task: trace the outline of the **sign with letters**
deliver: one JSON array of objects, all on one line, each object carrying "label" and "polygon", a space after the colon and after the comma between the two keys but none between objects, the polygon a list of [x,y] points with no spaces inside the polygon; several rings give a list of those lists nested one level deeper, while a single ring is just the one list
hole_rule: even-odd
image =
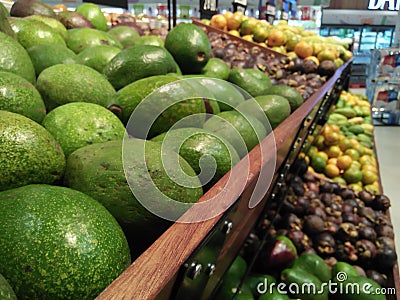
[{"label": "sign with letters", "polygon": [[369,0],[369,2],[368,9],[373,10],[379,10],[377,9],[383,10],[385,9],[385,5],[388,4],[387,7],[387,9],[392,11],[396,10],[398,11],[400,7],[400,0]]}]

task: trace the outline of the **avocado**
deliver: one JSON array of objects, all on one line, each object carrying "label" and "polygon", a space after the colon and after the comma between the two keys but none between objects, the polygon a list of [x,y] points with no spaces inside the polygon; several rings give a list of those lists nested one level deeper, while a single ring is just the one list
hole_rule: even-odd
[{"label": "avocado", "polygon": [[96,29],[104,31],[107,31],[108,29],[107,21],[100,7],[97,5],[93,3],[81,3],[76,9],[76,11],[84,16],[93,24]]},{"label": "avocado", "polygon": [[204,100],[188,79],[175,81],[165,85],[154,91],[140,102],[134,109],[126,126],[127,132],[135,137],[148,139],[167,131],[172,127],[202,127],[206,119],[206,106]]},{"label": "avocado", "polygon": [[42,183],[51,184],[56,182],[61,179],[64,173],[66,162],[64,154],[62,150],[51,134],[42,126],[26,117],[15,113],[4,111],[0,111],[0,141],[1,146],[0,151],[0,164],[1,168],[0,185],[0,191],[9,189],[33,183]]},{"label": "avocado", "polygon": [[18,0],[13,3],[13,4],[10,10],[10,15],[16,17],[25,17],[31,15],[42,15],[52,17],[56,17],[56,15],[51,5],[50,5],[38,0]]},{"label": "avocado", "polygon": [[121,25],[112,27],[108,30],[108,34],[112,36],[121,43],[124,48],[134,45],[137,40],[140,36],[140,35],[137,30],[133,27],[129,26],[128,26]]},{"label": "avocado", "polygon": [[117,139],[122,140],[125,130],[125,128],[117,116],[107,109],[99,105],[93,103],[76,102],[63,105],[56,108],[47,114],[43,121],[42,125],[52,134],[63,150],[66,158],[74,151],[82,147],[90,144],[113,140]]},{"label": "avocado", "polygon": [[20,44],[26,49],[35,45],[44,44],[55,44],[66,45],[64,38],[54,29],[43,22],[34,19],[24,18],[12,18],[8,18],[8,19],[12,28],[16,33],[17,39]]},{"label": "avocado", "polygon": [[304,102],[303,98],[299,92],[293,87],[288,86],[284,85],[273,85],[268,90],[267,89],[265,94],[270,95],[278,95],[283,97],[287,99],[289,102],[291,108],[291,112],[292,112],[298,108]]},{"label": "avocado", "polygon": [[7,19],[10,15],[9,12],[5,6],[0,1],[0,31],[3,32],[13,38],[16,39],[16,37],[15,33],[12,29]]},{"label": "avocado", "polygon": [[238,86],[244,90],[250,95],[254,97],[266,94],[268,89],[272,86],[270,78],[263,72],[257,69],[252,69],[236,68],[238,67],[231,69],[228,79],[228,81]]},{"label": "avocado", "polygon": [[250,150],[260,143],[263,138],[267,135],[267,131],[263,124],[256,118],[250,115],[244,115],[237,111],[224,111],[212,117],[205,122],[203,128],[225,139],[232,144],[241,158],[245,156]]},{"label": "avocado", "polygon": [[[67,168],[64,180],[65,186],[81,191],[102,203],[120,223],[125,232],[133,243],[131,250],[137,255],[148,247],[171,223],[155,215],[153,211],[149,211],[142,205],[143,201],[149,202],[156,201],[153,205],[163,205],[159,197],[160,192],[179,202],[192,203],[197,201],[202,195],[201,184],[189,164],[176,153],[164,148],[163,156],[181,164],[176,170],[181,169],[185,172],[170,177],[171,173],[167,174],[161,156],[161,143],[130,138],[125,138],[124,141],[113,141],[94,144],[78,149],[69,156],[67,163]],[[147,195],[148,199],[143,198],[139,200],[135,197]],[[186,187],[178,183],[187,182]],[[185,177],[184,173],[185,173],[192,177]],[[171,210],[175,206],[171,203]],[[146,161],[147,167],[142,164]],[[145,146],[145,154],[141,155],[144,150]],[[157,194],[156,187],[160,190]]]},{"label": "avocado", "polygon": [[112,105],[118,106],[121,110],[121,119],[126,126],[132,113],[139,103],[154,91],[163,86],[174,81],[179,80],[179,77],[174,75],[156,75],[140,79],[129,84],[117,91],[112,101]]},{"label": "avocado", "polygon": [[0,299],[5,300],[17,300],[17,298],[12,288],[4,277],[4,276],[0,274]]},{"label": "avocado", "polygon": [[199,74],[210,58],[211,54],[211,45],[207,34],[199,27],[191,23],[182,23],[170,30],[165,39],[165,48],[170,52],[180,68],[183,74]]},{"label": "avocado", "polygon": [[96,70],[101,73],[110,60],[119,53],[121,49],[113,46],[107,45],[99,45],[86,48],[78,54],[78,58],[82,61],[82,63]]},{"label": "avocado", "polygon": [[27,49],[27,51],[35,68],[35,72],[37,76],[45,69],[51,66],[58,64],[77,64],[82,62],[77,55],[71,50],[64,45],[56,44],[41,44],[39,45],[33,46]]},{"label": "avocado", "polygon": [[33,184],[6,191],[0,193],[0,239],[1,243],[0,252],[0,271],[12,286],[19,299],[93,299],[130,265],[131,261],[128,243],[121,228],[109,212],[100,204],[90,197],[78,191],[64,187],[41,184]]},{"label": "avocado", "polygon": [[78,12],[66,10],[58,13],[57,18],[66,28],[68,31],[68,29],[79,28],[95,28],[93,24],[84,16]]},{"label": "avocado", "polygon": [[97,71],[87,66],[79,64],[57,64],[49,67],[42,71],[38,77],[36,87],[41,94],[48,110],[50,110],[60,105],[72,102],[86,102],[98,104],[107,107],[110,100],[114,96],[115,91],[111,84]]},{"label": "avocado", "polygon": [[240,159],[234,147],[227,141],[206,130],[199,128],[178,128],[156,136],[151,140],[156,141],[163,142],[163,146],[180,154],[191,166],[198,176],[203,185],[213,185],[229,171],[234,165],[238,163]]},{"label": "avocado", "polygon": [[0,60],[0,71],[5,71],[14,73],[24,78],[30,82],[35,85],[36,79],[34,67],[30,58],[25,48],[15,40],[11,37],[0,31],[0,55],[3,59]]},{"label": "avocado", "polygon": [[22,77],[12,73],[0,71],[0,110],[9,111],[23,115],[39,123],[41,123],[46,114],[46,108],[40,94],[32,84]]},{"label": "avocado", "polygon": [[122,46],[115,38],[103,31],[97,29],[89,28],[75,28],[67,30],[67,34],[66,41],[68,47],[76,53],[82,52],[85,48],[98,45],[108,45],[113,46],[118,48],[122,48]]},{"label": "avocado", "polygon": [[176,63],[170,53],[162,47],[150,45],[134,45],[124,49],[109,62],[104,69],[103,72],[106,77],[117,90],[139,79],[156,75],[164,75],[168,73],[177,72]]},{"label": "avocado", "polygon": [[40,15],[32,15],[25,18],[30,19],[31,19],[43,22],[44,23],[55,30],[56,31],[65,39],[67,30],[65,26],[58,20],[56,18]]},{"label": "avocado", "polygon": [[152,45],[157,46],[164,47],[164,42],[159,36],[153,35],[142,35],[144,36],[140,36],[135,42],[135,44],[148,45]]},{"label": "avocado", "polygon": [[228,80],[230,72],[230,68],[228,64],[223,60],[219,58],[215,57],[211,57],[213,58],[210,58],[206,65],[202,68],[201,73],[205,75],[206,76],[217,78],[224,80]]}]

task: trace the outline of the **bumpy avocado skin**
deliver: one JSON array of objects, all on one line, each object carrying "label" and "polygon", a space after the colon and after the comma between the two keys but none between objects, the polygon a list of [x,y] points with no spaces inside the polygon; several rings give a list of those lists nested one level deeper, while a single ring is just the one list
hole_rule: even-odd
[{"label": "bumpy avocado skin", "polygon": [[36,87],[41,94],[46,106],[49,111],[60,105],[72,102],[86,102],[98,104],[107,107],[110,100],[115,93],[115,91],[111,84],[98,72],[88,66],[77,64],[57,64],[59,65],[54,65],[42,71],[38,77]]},{"label": "bumpy avocado skin", "polygon": [[0,274],[0,299],[7,300],[17,300],[17,298],[12,288],[9,284],[7,280]]},{"label": "bumpy avocado skin", "polygon": [[66,162],[64,154],[62,150],[54,138],[44,127],[24,116],[15,113],[4,111],[0,111],[0,186],[0,191],[18,187],[32,183],[44,183],[49,184],[54,183],[61,179],[64,173]]},{"label": "bumpy avocado skin", "polygon": [[26,79],[34,85],[36,81],[36,77],[34,67],[30,58],[24,47],[11,37],[0,31],[0,57],[2,58],[0,61],[0,70],[14,73]]},{"label": "bumpy avocado skin", "polygon": [[[79,149],[70,155],[67,162],[67,168],[64,180],[65,186],[81,191],[102,203],[120,223],[125,232],[129,236],[133,246],[131,248],[133,255],[137,255],[154,241],[170,224],[147,210],[136,198],[129,187],[124,170],[123,157],[127,163],[125,171],[130,181],[136,183],[144,188],[148,188],[148,200],[157,202],[159,198],[152,189],[152,185],[143,174],[149,173],[155,185],[161,192],[179,202],[196,202],[202,195],[202,189],[194,171],[185,160],[179,158],[180,166],[185,173],[193,177],[193,183],[200,187],[194,188],[186,188],[173,182],[165,172],[163,163],[160,157],[161,147],[160,143],[135,139],[125,139],[124,145],[130,150],[122,152],[122,141],[112,141],[90,145]],[[137,154],[146,142],[146,157],[147,169],[143,169],[140,162],[143,158]],[[167,151],[165,155],[170,159],[179,157],[175,152]]]},{"label": "bumpy avocado skin", "polygon": [[0,271],[8,281],[15,291],[19,299],[40,299],[44,300],[69,299],[93,299],[103,290],[122,272],[128,267],[131,261],[127,241],[119,225],[103,206],[88,196],[77,191],[63,187],[38,184],[34,184],[6,191],[0,193],[0,216]]},{"label": "bumpy avocado skin", "polygon": [[46,114],[46,110],[44,102],[36,88],[28,81],[22,77],[12,73],[0,71],[0,110],[4,110],[21,114],[39,123],[42,121]]}]

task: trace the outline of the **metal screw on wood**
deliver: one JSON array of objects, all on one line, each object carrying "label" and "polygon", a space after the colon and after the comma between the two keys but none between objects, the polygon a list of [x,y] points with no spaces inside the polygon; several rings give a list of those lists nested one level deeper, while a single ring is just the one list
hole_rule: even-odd
[{"label": "metal screw on wood", "polygon": [[187,273],[187,275],[190,279],[194,280],[196,278],[200,275],[202,269],[202,265],[201,264],[196,262],[192,262]]}]

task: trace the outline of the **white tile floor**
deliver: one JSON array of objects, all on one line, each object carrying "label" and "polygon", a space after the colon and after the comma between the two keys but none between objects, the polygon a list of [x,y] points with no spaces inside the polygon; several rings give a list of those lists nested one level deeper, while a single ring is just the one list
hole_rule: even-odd
[{"label": "white tile floor", "polygon": [[400,262],[400,126],[375,126],[375,135],[376,149],[379,166],[380,175],[383,192],[386,195],[390,198],[392,205],[390,209],[390,213],[395,231],[395,240],[399,264]]}]

